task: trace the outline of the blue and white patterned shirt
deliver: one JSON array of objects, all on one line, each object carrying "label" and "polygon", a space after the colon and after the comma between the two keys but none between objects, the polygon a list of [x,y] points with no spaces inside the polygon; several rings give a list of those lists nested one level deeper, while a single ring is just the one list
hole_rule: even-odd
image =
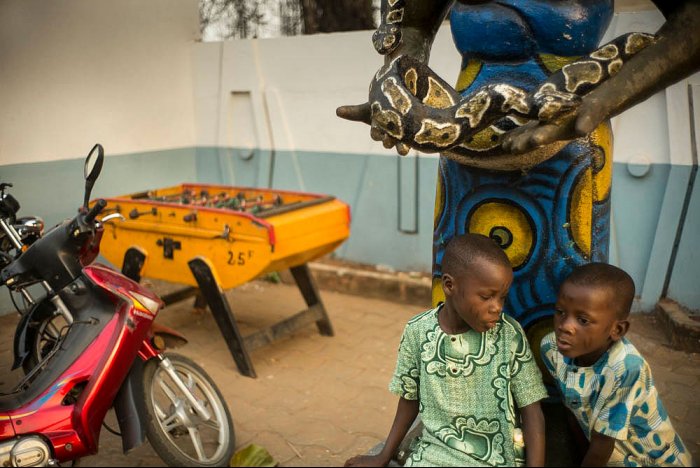
[{"label": "blue and white patterned shirt", "polygon": [[592,430],[617,440],[608,466],[694,466],[691,455],[675,431],[654,385],[651,371],[647,363],[634,346],[625,338],[618,341],[591,367],[578,367],[573,360],[562,355],[557,349],[555,336],[553,332],[543,338],[541,346],[541,353],[545,365],[556,381],[565,405],[575,416],[589,440]]}]

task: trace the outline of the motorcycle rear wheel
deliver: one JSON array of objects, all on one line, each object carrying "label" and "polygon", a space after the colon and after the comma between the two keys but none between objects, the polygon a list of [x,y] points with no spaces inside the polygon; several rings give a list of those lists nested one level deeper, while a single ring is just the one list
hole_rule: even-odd
[{"label": "motorcycle rear wheel", "polygon": [[235,447],[235,434],[231,416],[224,398],[212,380],[204,370],[190,359],[178,354],[168,353],[163,356],[169,359],[178,377],[206,410],[211,414],[211,418],[205,421],[193,406],[183,391],[177,385],[159,360],[153,359],[145,364],[143,374],[143,396],[136,400],[144,419],[147,437],[156,452],[168,466],[195,466],[199,467],[228,466]]}]

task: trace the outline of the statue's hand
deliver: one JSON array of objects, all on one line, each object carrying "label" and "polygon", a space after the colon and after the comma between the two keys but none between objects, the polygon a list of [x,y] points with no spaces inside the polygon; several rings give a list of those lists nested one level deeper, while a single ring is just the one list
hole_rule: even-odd
[{"label": "statue's hand", "polygon": [[532,121],[520,127],[513,129],[503,136],[501,147],[507,152],[515,154],[521,154],[558,141],[568,141],[588,135],[601,123],[609,117],[607,109],[598,97],[593,93],[583,98],[579,106],[567,113],[555,119],[547,121]]},{"label": "statue's hand", "polygon": [[502,138],[501,148],[507,153],[520,154],[528,152],[542,146],[561,140],[570,140],[577,137],[571,133],[571,120],[566,122],[560,121],[556,123],[548,122],[531,121],[506,133]]},{"label": "statue's hand", "polygon": [[370,85],[368,102],[360,105],[339,107],[337,111],[338,116],[351,120],[365,122],[371,126],[371,137],[388,148],[395,147],[399,155],[406,155],[411,148],[428,153],[452,151],[460,154],[472,152],[463,143],[495,121],[511,113],[524,118],[543,118],[552,119],[567,112],[579,103],[580,98],[574,94],[559,92],[552,83],[544,86],[533,96],[528,96],[525,91],[507,84],[492,84],[482,87],[463,97],[425,64],[409,56],[400,56],[380,69],[375,75]]},{"label": "statue's hand", "polygon": [[370,135],[373,140],[382,142],[384,147],[388,149],[395,146],[398,153],[402,156],[407,154],[410,148],[389,135],[382,129],[380,119],[372,119],[372,114],[369,102],[358,105],[349,105],[341,106],[336,109],[336,116],[353,121],[363,122],[371,126]]},{"label": "statue's hand", "polygon": [[368,123],[371,127],[370,135],[374,140],[382,142],[385,148],[395,147],[399,155],[407,155],[411,148],[430,153],[442,151],[457,143],[460,126],[454,123],[454,115],[455,109],[451,109],[459,99],[459,94],[424,64],[411,56],[402,55],[380,68],[374,76],[370,84],[368,102],[359,106],[342,106],[337,112],[339,116]]}]

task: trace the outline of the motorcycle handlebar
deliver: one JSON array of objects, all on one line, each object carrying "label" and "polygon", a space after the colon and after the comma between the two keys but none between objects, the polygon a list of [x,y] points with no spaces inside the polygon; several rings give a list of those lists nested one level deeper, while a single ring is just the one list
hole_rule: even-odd
[{"label": "motorcycle handlebar", "polygon": [[94,206],[90,209],[88,213],[86,214],[84,219],[85,223],[89,223],[93,222],[96,216],[106,207],[107,203],[104,199],[98,199]]}]

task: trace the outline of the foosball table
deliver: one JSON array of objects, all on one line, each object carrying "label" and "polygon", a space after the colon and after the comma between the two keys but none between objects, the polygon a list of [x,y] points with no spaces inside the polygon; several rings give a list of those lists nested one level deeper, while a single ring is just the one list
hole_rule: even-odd
[{"label": "foosball table", "polygon": [[[125,221],[106,223],[100,252],[111,262],[122,265],[123,274],[137,281],[143,276],[186,285],[184,289],[163,297],[164,302],[168,304],[196,295],[198,306],[208,305],[242,374],[255,377],[255,372],[249,352],[315,322],[321,334],[333,336],[332,326],[307,263],[332,251],[348,237],[350,232],[350,206],[332,196],[288,191],[216,185],[182,184],[177,186],[157,189],[106,199],[108,204],[102,216],[117,212],[124,216]],[[232,309],[223,292],[268,273],[286,270],[290,270],[309,308],[244,338],[240,333]]]}]

